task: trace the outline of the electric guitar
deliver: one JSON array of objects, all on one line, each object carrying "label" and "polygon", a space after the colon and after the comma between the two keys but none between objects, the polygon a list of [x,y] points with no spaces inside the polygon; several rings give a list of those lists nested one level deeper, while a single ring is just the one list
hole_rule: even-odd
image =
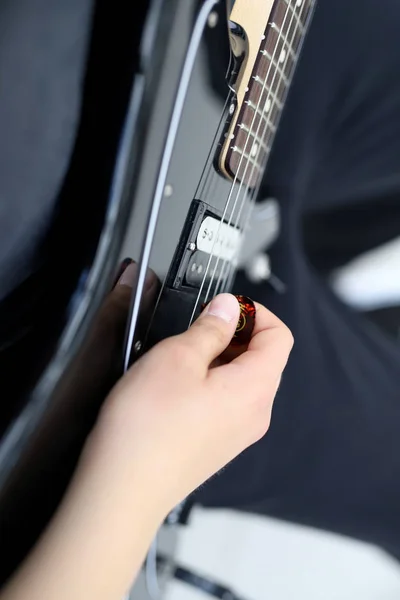
[{"label": "electric guitar", "polygon": [[[3,581],[20,561],[45,526],[60,499],[101,404],[117,374],[105,376],[104,348],[112,360],[119,358],[124,368],[159,340],[185,330],[200,313],[201,306],[217,294],[231,289],[236,270],[258,248],[265,246],[268,229],[256,237],[252,228],[252,215],[259,210],[259,189],[316,0],[147,0],[130,7],[132,34],[129,44],[119,45],[120,56],[109,42],[111,26],[118,37],[118,21],[104,21],[91,52],[101,54],[103,63],[93,68],[89,108],[86,112],[86,128],[76,149],[82,159],[75,178],[89,196],[94,181],[101,180],[91,206],[92,219],[85,219],[85,251],[78,251],[80,226],[74,220],[75,250],[59,302],[54,336],[40,338],[31,359],[39,364],[32,386],[25,392],[5,427],[0,445],[0,502],[2,542],[7,549],[0,575]],[[118,264],[125,255],[136,259],[138,268],[126,330],[98,345],[94,328]],[[161,284],[150,305],[144,301],[145,278],[149,266],[157,275]],[[84,158],[99,151],[92,139],[101,139],[104,159],[92,168],[90,181]],[[115,94],[121,99],[113,114],[101,102],[101,94]],[[120,20],[124,18],[125,2],[119,2]],[[112,118],[116,122],[113,129],[103,126]],[[111,83],[103,74],[112,72]],[[131,25],[125,21],[125,36]]]}]

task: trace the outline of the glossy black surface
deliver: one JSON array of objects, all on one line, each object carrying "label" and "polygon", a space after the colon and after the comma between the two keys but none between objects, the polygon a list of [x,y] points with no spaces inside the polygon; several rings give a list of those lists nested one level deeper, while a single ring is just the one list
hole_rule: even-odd
[{"label": "glossy black surface", "polygon": [[[187,225],[187,216],[197,201],[204,202],[213,211],[233,226],[243,225],[248,214],[248,208],[254,201],[253,192],[239,182],[233,182],[218,171],[217,159],[229,118],[229,109],[234,99],[228,83],[231,78],[229,68],[236,68],[225,48],[229,45],[225,2],[216,4],[212,10],[218,14],[217,27],[209,27],[206,21],[201,44],[195,60],[180,125],[166,179],[166,193],[160,208],[149,265],[165,284],[160,297],[161,313],[170,315],[170,323],[174,322],[174,329],[167,328],[170,333],[178,333],[186,329],[194,316],[198,315],[202,303],[207,295],[215,295],[218,277],[214,277],[213,285],[208,290],[208,279],[202,289],[191,289],[176,281],[171,285],[172,274],[180,267],[174,261],[178,240],[182,243],[186,240],[180,236]],[[160,339],[160,331],[166,331],[165,326],[160,326],[162,318],[156,311],[154,316],[155,322],[149,333],[149,341],[135,334],[133,346]],[[140,256],[140,249],[137,245],[145,220],[139,217],[132,222],[131,239],[134,243],[133,250],[126,244],[126,253]],[[185,313],[179,313],[179,304],[172,301],[177,295],[172,293],[172,288],[185,294]],[[146,172],[142,177],[144,184],[139,196],[141,200],[148,192]],[[153,157],[158,146],[158,140],[151,151]],[[164,95],[160,93],[160,106],[163,102]]]},{"label": "glossy black surface", "polygon": [[[126,312],[114,320],[107,319],[107,298],[123,252],[123,243],[137,197],[135,193],[141,171],[143,142],[152,123],[161,75],[165,68],[165,49],[170,46],[175,2],[156,1],[130,5],[119,1],[111,7],[108,2],[100,2],[94,18],[93,37],[85,88],[85,100],[79,134],[69,173],[63,189],[57,221],[49,245],[49,262],[33,284],[37,304],[34,325],[29,331],[31,337],[18,347],[12,338],[8,347],[9,363],[13,369],[7,393],[2,399],[3,406],[7,403],[10,420],[2,419],[3,432],[0,448],[0,505],[2,556],[0,579],[4,580],[15,567],[35,540],[56,507],[68,481],[85,438],[109,389],[122,371],[122,354],[129,295],[126,299]],[[190,31],[190,23],[175,41],[176,59],[170,70],[179,69]],[[173,100],[172,92],[165,99],[165,121]],[[190,7],[194,15],[196,8],[193,2]]]},{"label": "glossy black surface", "polygon": [[[125,293],[124,310],[110,320],[108,295],[120,261],[128,255],[139,262],[145,240],[167,134],[183,67],[193,30],[203,3],[192,0],[153,0],[121,14],[110,22],[109,7],[96,17],[82,123],[70,172],[64,187],[60,211],[50,248],[59,250],[38,283],[40,314],[25,360],[32,360],[32,376],[12,399],[14,412],[10,421],[3,420],[4,432],[0,447],[0,503],[2,544],[7,550],[7,558],[2,561],[0,579],[4,580],[22,558],[53,513],[68,482],[85,439],[110,388],[122,372],[125,333],[130,297]],[[215,157],[227,116],[231,93],[225,79],[229,60],[225,2],[215,4],[219,19],[216,27],[205,26],[195,62],[166,181],[172,191],[162,201],[149,264],[163,282],[168,272],[190,207],[195,197],[222,213],[232,189],[232,184],[215,170]],[[188,327],[194,297],[166,287],[153,332],[153,342]],[[157,291],[155,287],[142,303],[136,339],[145,337]],[[114,52],[109,52],[111,30],[115,38],[122,37]],[[51,281],[53,293],[42,305],[40,298],[46,297],[46,281]],[[11,353],[11,362],[16,369],[16,357]],[[225,214],[228,220],[232,212],[229,208]]]}]

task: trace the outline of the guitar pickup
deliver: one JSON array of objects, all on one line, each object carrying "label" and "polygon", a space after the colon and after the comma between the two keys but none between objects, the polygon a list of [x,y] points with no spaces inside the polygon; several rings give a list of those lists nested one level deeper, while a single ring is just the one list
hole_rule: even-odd
[{"label": "guitar pickup", "polygon": [[210,278],[217,279],[229,275],[231,264],[235,261],[240,247],[242,236],[241,231],[233,225],[222,219],[222,215],[206,203],[194,199],[189,211],[167,281],[167,285],[176,289],[187,287],[197,289],[201,286],[203,281],[208,282]]},{"label": "guitar pickup", "polygon": [[185,275],[185,284],[191,286],[198,288],[201,286],[203,279],[207,285],[211,277],[216,280],[223,276],[223,271],[228,271],[226,261],[218,259],[216,256],[212,256],[210,261],[210,254],[197,250],[192,253]]}]

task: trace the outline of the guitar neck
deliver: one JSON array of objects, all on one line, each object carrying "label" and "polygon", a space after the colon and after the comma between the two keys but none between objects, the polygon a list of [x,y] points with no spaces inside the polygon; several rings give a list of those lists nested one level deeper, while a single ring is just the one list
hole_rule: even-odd
[{"label": "guitar neck", "polygon": [[[269,156],[279,120],[313,10],[315,0],[276,0],[272,2],[251,0],[252,7],[243,8],[248,1],[241,2],[237,0],[231,15],[231,19],[237,20],[247,35],[243,59],[243,65],[236,83],[236,93],[237,103],[234,107],[228,133],[220,156],[220,168],[231,179],[236,178],[250,188],[257,187],[263,174]],[[267,10],[268,16],[264,18]]]}]

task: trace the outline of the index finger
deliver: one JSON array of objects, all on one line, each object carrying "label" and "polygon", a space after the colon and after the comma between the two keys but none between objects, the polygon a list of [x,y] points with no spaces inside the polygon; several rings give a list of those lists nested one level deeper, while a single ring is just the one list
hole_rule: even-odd
[{"label": "index finger", "polygon": [[268,388],[269,384],[275,388],[287,363],[288,358],[293,345],[293,336],[289,329],[277,316],[260,304],[255,303],[256,309],[255,325],[252,337],[247,350],[230,363],[219,367],[210,372],[210,376],[223,378],[236,389]]}]

